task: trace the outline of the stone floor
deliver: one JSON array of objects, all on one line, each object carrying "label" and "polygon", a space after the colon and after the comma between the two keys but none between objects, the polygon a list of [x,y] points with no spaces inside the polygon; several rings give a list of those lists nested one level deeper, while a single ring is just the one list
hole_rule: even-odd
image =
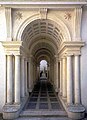
[{"label": "stone floor", "polygon": [[31,110],[63,110],[63,108],[57,96],[57,95],[54,90],[52,85],[48,82],[46,81],[48,80],[41,80],[39,83],[38,81],[34,88],[33,92],[32,92],[28,102],[25,108],[25,109],[29,110],[33,109]]}]

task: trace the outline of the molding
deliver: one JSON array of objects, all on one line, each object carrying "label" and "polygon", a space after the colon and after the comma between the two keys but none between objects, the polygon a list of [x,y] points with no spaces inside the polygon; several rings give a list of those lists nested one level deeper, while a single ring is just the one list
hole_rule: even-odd
[{"label": "molding", "polygon": [[24,5],[29,4],[33,5],[34,3],[34,5],[37,4],[35,5],[40,4],[38,5],[42,4],[45,5],[46,4],[47,5],[52,4],[65,5],[83,5],[87,4],[87,2],[85,1],[74,1],[74,0],[70,2],[71,1],[53,1],[55,2],[51,1],[47,0],[49,1],[40,1],[38,0],[37,2],[33,1],[35,2],[31,1],[27,1],[23,2],[22,1],[18,2],[12,1],[3,1],[5,2],[1,1],[3,2],[0,1],[1,6],[2,5],[7,5],[5,4],[10,5],[14,4],[15,5],[20,4]]},{"label": "molding", "polygon": [[[8,55],[21,55],[27,57],[29,54],[29,49],[27,49],[26,45],[22,42],[24,41],[2,41],[4,42],[1,41],[2,44],[5,50],[5,54]],[[26,54],[26,55],[25,56],[25,54]]]},{"label": "molding", "polygon": [[66,2],[62,1],[63,2],[59,1],[53,1],[55,2],[51,1],[39,1],[36,2],[34,1],[35,2],[31,1],[21,2],[23,1],[17,2],[12,1],[14,2],[10,1],[11,2],[2,2],[4,1],[0,2],[0,5],[5,7],[18,8],[30,8],[28,9],[33,8],[44,8],[42,7],[47,8],[55,8],[53,9],[58,8],[56,9],[61,8],[69,8],[82,7],[83,5],[87,5],[87,2],[85,1],[70,1],[72,2],[68,1],[64,1]]},{"label": "molding", "polygon": [[1,42],[3,46],[5,49],[6,56],[7,55],[20,55],[20,48],[22,45],[22,41],[5,41]]},{"label": "molding", "polygon": [[79,41],[72,41],[68,42],[63,42],[59,49],[59,53],[58,51],[59,57],[65,56],[64,55],[66,56],[69,55],[80,55],[81,53],[81,46],[82,48],[85,44],[85,42]]}]

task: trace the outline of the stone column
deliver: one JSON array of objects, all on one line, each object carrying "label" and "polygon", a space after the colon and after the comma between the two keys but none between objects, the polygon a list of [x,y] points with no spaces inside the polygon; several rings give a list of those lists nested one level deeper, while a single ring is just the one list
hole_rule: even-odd
[{"label": "stone column", "polygon": [[62,95],[62,60],[60,60],[60,95]]},{"label": "stone column", "polygon": [[25,94],[26,96],[28,92],[27,89],[27,59],[25,59]]},{"label": "stone column", "polygon": [[63,77],[62,75],[63,85],[63,94],[62,94],[65,99],[67,95],[67,89],[66,85],[67,87],[66,82],[66,58],[64,56],[62,60],[63,60],[63,75],[62,73]]},{"label": "stone column", "polygon": [[47,64],[47,78],[50,82],[51,80],[51,68],[50,64]]},{"label": "stone column", "polygon": [[49,65],[47,63],[47,80],[49,80]]},{"label": "stone column", "polygon": [[55,68],[56,66],[56,72],[55,70],[56,74],[56,92],[58,92],[58,57],[56,57],[56,62],[55,66],[56,64]]},{"label": "stone column", "polygon": [[32,82],[31,81],[32,77],[31,74],[32,76],[31,71],[31,58],[29,58],[29,65],[28,63],[29,71],[29,92],[32,92]]},{"label": "stone column", "polygon": [[39,66],[37,66],[37,81],[39,78]]},{"label": "stone column", "polygon": [[18,104],[20,104],[20,56],[19,55],[15,55],[15,89],[14,87],[15,93],[15,98],[14,102]]},{"label": "stone column", "polygon": [[70,54],[68,57],[67,55],[67,104],[72,104],[73,100],[72,93],[73,91],[72,90],[73,86],[72,83],[73,85],[72,80],[72,58]]},{"label": "stone column", "polygon": [[54,67],[53,65],[54,69],[54,80],[53,81],[55,90],[56,92],[56,66],[54,61]]},{"label": "stone column", "polygon": [[24,57],[21,57],[21,87],[22,85],[21,90],[21,97],[25,97],[25,86],[24,88],[25,83],[25,79],[24,74],[25,76],[24,63]]},{"label": "stone column", "polygon": [[80,86],[80,59],[79,55],[75,55],[75,82],[74,80],[75,88],[75,104],[80,104],[81,103],[81,99]]},{"label": "stone column", "polygon": [[12,104],[13,100],[13,59],[12,55],[7,55],[7,104]]}]

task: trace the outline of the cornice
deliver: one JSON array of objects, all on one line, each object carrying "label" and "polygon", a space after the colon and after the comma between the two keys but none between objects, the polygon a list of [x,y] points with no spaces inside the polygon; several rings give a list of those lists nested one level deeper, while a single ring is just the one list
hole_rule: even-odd
[{"label": "cornice", "polygon": [[4,7],[19,8],[70,8],[81,7],[85,5],[87,5],[87,2],[85,1],[31,1],[27,2],[29,1],[21,2],[14,2],[11,1],[9,2],[10,1],[6,2],[1,1],[3,2],[0,1],[0,6]]},{"label": "cornice", "polygon": [[59,53],[58,51],[59,56],[68,55],[70,55],[81,54],[81,46],[82,48],[85,44],[85,42],[79,41],[69,41],[67,42],[63,42],[61,46],[60,45]]},{"label": "cornice", "polygon": [[5,50],[5,54],[8,55],[20,55],[20,49],[22,45],[22,41],[4,41],[2,42],[1,42]]}]

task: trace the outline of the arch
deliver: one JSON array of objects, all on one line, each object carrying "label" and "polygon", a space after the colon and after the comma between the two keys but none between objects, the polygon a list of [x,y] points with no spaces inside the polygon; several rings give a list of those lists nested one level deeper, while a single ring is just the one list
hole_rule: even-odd
[{"label": "arch", "polygon": [[[38,50],[37,46],[39,46],[39,50],[44,44],[44,48],[47,48],[49,46],[51,50],[53,50],[57,55],[57,47],[55,47],[55,45],[51,42],[46,41],[48,40],[44,40],[43,43],[40,39],[39,41],[37,41],[34,43],[33,44],[30,50],[30,54],[31,54],[33,50],[34,52],[36,47]],[[45,45],[46,43],[46,47]],[[48,45],[48,46],[47,47],[47,45]]]},{"label": "arch", "polygon": [[[47,19],[51,20],[58,24],[61,28],[65,36],[65,40],[71,41],[71,38],[69,30],[62,20],[59,19],[59,18],[52,14],[52,16],[50,13],[50,16],[48,12],[48,18]],[[21,37],[24,30],[27,26],[29,24],[35,20],[36,20],[40,19],[40,15],[38,14],[34,14],[36,15],[33,15],[25,20],[21,25],[18,30],[16,37],[16,41],[17,40],[21,41]]]},{"label": "arch", "polygon": [[50,61],[49,57],[45,54],[46,55],[40,55],[37,59],[38,63],[40,63],[40,61],[44,59],[45,60],[49,63],[50,63]]}]

